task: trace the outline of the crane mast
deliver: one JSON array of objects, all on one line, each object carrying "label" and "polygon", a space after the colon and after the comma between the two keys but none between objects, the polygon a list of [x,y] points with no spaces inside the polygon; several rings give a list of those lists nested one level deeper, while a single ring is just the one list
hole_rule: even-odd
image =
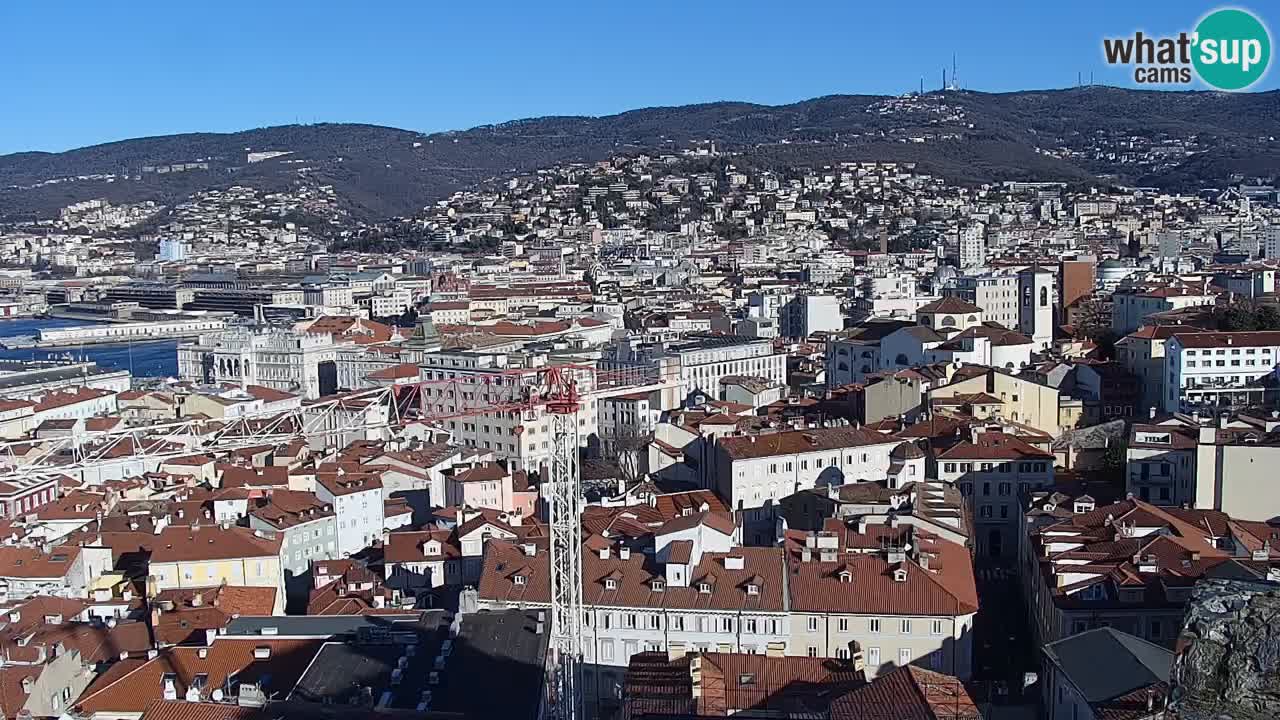
[{"label": "crane mast", "polygon": [[550,534],[550,581],[552,656],[548,665],[548,693],[550,716],[558,720],[577,720],[582,717],[582,631],[581,521],[582,495],[578,461],[579,449],[578,418],[580,402],[575,383],[571,375],[553,367],[546,372],[545,383],[547,408],[552,417],[554,433],[554,450],[550,470],[548,498]]}]

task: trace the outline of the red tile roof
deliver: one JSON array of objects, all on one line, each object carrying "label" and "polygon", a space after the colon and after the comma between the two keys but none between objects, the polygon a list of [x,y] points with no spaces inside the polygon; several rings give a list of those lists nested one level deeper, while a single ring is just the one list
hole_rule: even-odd
[{"label": "red tile roof", "polygon": [[[113,666],[90,685],[75,704],[81,713],[140,713],[162,697],[164,676],[173,675],[178,696],[182,697],[197,675],[207,675],[203,692],[205,697],[215,689],[223,687],[228,677],[234,674],[240,682],[257,682],[270,675],[269,685],[263,689],[270,694],[286,695],[298,681],[322,645],[320,640],[269,639],[260,637],[240,638],[221,636],[208,648],[176,647],[163,651],[154,659],[142,661],[122,661]],[[269,658],[255,658],[255,648],[269,648]],[[203,649],[206,656],[200,657]]]},{"label": "red tile roof", "polygon": [[830,720],[981,720],[982,715],[959,679],[907,664],[876,678],[873,682],[844,694],[832,702]]},{"label": "red tile roof", "polygon": [[274,538],[259,534],[247,528],[234,526],[226,528],[205,526],[194,528],[185,525],[167,526],[157,537],[153,544],[152,563],[188,562],[227,559],[264,557],[279,557],[284,536],[277,534]]},{"label": "red tile roof", "polygon": [[795,431],[788,431],[759,435],[727,437],[720,440],[719,444],[731,459],[747,459],[884,444],[895,444],[899,441],[870,430],[852,427],[837,427]]}]

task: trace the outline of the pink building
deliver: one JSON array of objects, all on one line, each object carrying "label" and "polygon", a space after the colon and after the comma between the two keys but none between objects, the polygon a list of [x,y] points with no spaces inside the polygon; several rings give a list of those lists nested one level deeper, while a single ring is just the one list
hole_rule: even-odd
[{"label": "pink building", "polygon": [[484,462],[469,468],[456,468],[445,472],[445,505],[495,509],[528,517],[533,514],[537,496],[536,490],[529,487],[527,475],[524,471],[511,472],[502,464],[494,462]]}]

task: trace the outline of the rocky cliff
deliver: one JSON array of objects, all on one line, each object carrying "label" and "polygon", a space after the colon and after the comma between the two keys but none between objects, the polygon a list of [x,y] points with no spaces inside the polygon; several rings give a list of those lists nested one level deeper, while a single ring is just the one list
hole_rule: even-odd
[{"label": "rocky cliff", "polygon": [[1172,715],[1179,720],[1272,720],[1280,717],[1280,585],[1240,580],[1208,580],[1197,585],[1188,609],[1172,673]]}]

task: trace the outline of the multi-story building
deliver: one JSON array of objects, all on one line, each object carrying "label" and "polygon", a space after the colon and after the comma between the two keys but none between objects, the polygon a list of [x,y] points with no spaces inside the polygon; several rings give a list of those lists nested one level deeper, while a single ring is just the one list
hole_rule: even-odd
[{"label": "multi-story building", "polygon": [[1037,644],[1045,644],[1098,627],[1110,627],[1172,648],[1181,629],[1186,603],[1197,580],[1218,575],[1280,579],[1280,546],[1273,547],[1270,539],[1275,530],[1269,523],[1237,520],[1217,510],[1163,508],[1132,498],[1098,508],[1090,496],[1072,498],[1041,493],[1031,497],[1018,557],[1030,622]]},{"label": "multi-story building", "polygon": [[[419,366],[421,381],[459,380],[457,387],[444,384],[428,386],[423,394],[424,410],[429,417],[433,413],[456,417],[440,423],[451,433],[453,441],[493,452],[497,459],[506,460],[513,469],[541,472],[543,477],[548,469],[552,452],[552,418],[544,406],[538,405],[519,413],[493,411],[457,417],[470,408],[485,408],[506,400],[519,400],[520,389],[537,385],[540,370],[546,363],[546,355],[486,352],[440,352],[426,354]],[[585,445],[592,435],[598,435],[601,400],[590,399],[594,375],[587,370],[575,373],[578,391],[585,398],[578,413],[580,443]]]},{"label": "multi-story building", "polygon": [[111,548],[100,546],[63,545],[46,548],[8,546],[0,548],[0,579],[7,600],[20,600],[39,595],[73,598],[85,598],[99,576],[110,572],[114,566]]},{"label": "multi-story building", "polygon": [[861,647],[869,678],[895,668],[913,664],[967,679],[972,673],[972,627],[978,601],[970,554],[965,546],[942,538],[917,525],[903,524],[892,518],[881,523],[829,521],[822,532],[789,532],[787,540],[790,604],[790,654],[823,657],[849,658],[850,647]]},{"label": "multi-story building", "polygon": [[1085,260],[1064,260],[1059,264],[1058,281],[1058,294],[1061,313],[1060,322],[1070,324],[1077,320],[1075,314],[1081,304],[1093,295],[1095,288],[1095,271],[1096,263],[1091,259]]},{"label": "multi-story building", "polygon": [[1224,512],[1243,520],[1266,520],[1280,515],[1280,500],[1272,490],[1273,470],[1280,461],[1280,418],[1239,415],[1204,418],[1176,414],[1131,427],[1127,453],[1127,491],[1141,500],[1163,506],[1185,506]]},{"label": "multi-story building", "polygon": [[826,376],[828,389],[863,382],[867,375],[878,372],[882,367],[882,343],[885,338],[902,329],[913,327],[917,324],[911,320],[872,319],[829,337],[826,344]]},{"label": "multi-story building", "polygon": [[981,554],[995,558],[1013,557],[1016,551],[1022,523],[1022,499],[1029,492],[1039,491],[1053,486],[1054,470],[1054,456],[1012,435],[997,431],[983,431],[976,427],[971,429],[970,437],[955,444],[937,455],[937,479],[959,488],[962,495],[966,498],[973,514],[975,548]]},{"label": "multi-story building", "polygon": [[1045,672],[1041,685],[1045,720],[1105,720],[1109,718],[1124,718],[1128,720],[1165,720],[1173,655],[1168,649],[1109,627],[1101,627],[1045,645],[1042,650],[1047,662],[1043,665]]},{"label": "multi-story building", "polygon": [[1195,409],[1226,410],[1264,404],[1267,391],[1259,380],[1275,373],[1280,364],[1280,332],[1260,331],[1256,332],[1204,332],[1172,335],[1166,343],[1165,354],[1166,384],[1163,408],[1166,412],[1189,411]]},{"label": "multi-story building", "polygon": [[303,587],[307,584],[307,574],[312,561],[337,558],[337,516],[332,505],[321,501],[313,493],[274,488],[266,499],[248,512],[249,528],[277,534],[281,541],[281,560],[286,590],[296,591],[294,579],[300,579]]},{"label": "multi-story building", "polygon": [[1150,319],[1153,314],[1186,308],[1212,306],[1215,302],[1215,296],[1206,292],[1182,287],[1161,287],[1153,289],[1118,289],[1112,295],[1112,315],[1111,328],[1118,335],[1122,336],[1133,332],[1144,325],[1150,324]]},{"label": "multi-story building", "polygon": [[614,359],[600,362],[604,369],[637,367],[656,368],[660,377],[673,377],[678,367],[678,395],[682,398],[696,391],[701,391],[711,397],[718,397],[723,377],[745,375],[763,378],[770,383],[787,384],[787,355],[785,351],[777,350],[770,339],[719,335],[691,335],[685,339],[673,341],[660,340],[635,346],[626,343],[616,346]]},{"label": "multi-story building", "polygon": [[[610,695],[615,684],[621,682],[630,658],[641,652],[666,650],[672,647],[722,652],[788,654],[791,635],[785,562],[782,548],[711,548],[689,539],[656,545],[654,557],[596,536],[583,550],[583,628],[584,693],[590,704],[597,694]],[[489,540],[478,595],[481,609],[497,610],[514,606],[540,608],[549,606],[549,557],[545,540],[517,544],[499,540]]]},{"label": "multi-story building", "polygon": [[341,466],[331,469],[323,465],[316,474],[315,496],[323,503],[333,508],[337,522],[337,545],[335,557],[344,558],[349,557],[368,547],[382,537],[386,520],[380,471],[368,472],[348,472]]},{"label": "multi-story building", "polygon": [[891,454],[903,441],[870,430],[845,426],[722,438],[715,446],[708,481],[739,515],[744,541],[753,544],[771,544],[776,538],[776,523],[780,501],[798,491],[820,486],[841,485],[852,482],[887,480],[894,461]]},{"label": "multi-story building", "polygon": [[997,323],[1006,328],[1016,330],[1019,326],[1018,278],[1012,274],[988,274],[986,275],[964,276],[956,278],[954,287],[944,289],[944,294],[956,296],[981,309],[984,321]]},{"label": "multi-story building", "polygon": [[967,367],[952,375],[950,383],[932,386],[929,391],[929,399],[932,404],[943,398],[958,399],[964,396],[972,397],[976,394],[984,394],[983,400],[989,402],[998,401],[998,413],[1003,419],[1030,426],[1050,436],[1057,436],[1074,425],[1064,424],[1060,404],[1060,394],[1056,388],[1001,370],[977,367]]},{"label": "multi-story building", "polygon": [[1136,423],[1132,425],[1126,449],[1126,490],[1142,501],[1164,506],[1182,506],[1195,502],[1197,471],[1196,465],[1199,427],[1191,426],[1174,418],[1162,423]]},{"label": "multi-story building", "polygon": [[300,333],[276,329],[261,331],[236,329],[202,336],[196,342],[181,344],[178,348],[179,378],[190,381],[210,383],[256,384],[283,391],[300,393],[310,400],[335,392],[338,388],[337,357],[340,350],[350,347],[350,343],[335,341],[332,335],[320,333]]},{"label": "multi-story building", "polygon": [[1263,228],[1261,243],[1263,247],[1266,259],[1280,258],[1280,224],[1269,224]]},{"label": "multi-story building", "polygon": [[806,338],[816,332],[834,332],[843,328],[843,320],[840,310],[840,298],[829,295],[797,295],[781,307],[779,313],[779,330],[782,337],[797,338]]},{"label": "multi-story building", "polygon": [[1178,325],[1146,325],[1118,340],[1115,346],[1116,359],[1124,368],[1137,377],[1139,386],[1138,393],[1139,415],[1153,408],[1163,408],[1165,401],[1166,373],[1165,362],[1167,340],[1175,334],[1187,334],[1198,332],[1196,328]]},{"label": "multi-story building", "polygon": [[961,268],[977,267],[983,265],[986,259],[985,236],[985,226],[981,223],[976,222],[967,225],[959,230],[957,239],[958,247],[958,263]]},{"label": "multi-story building", "polygon": [[283,550],[282,538],[274,533],[242,527],[192,524],[167,526],[153,538],[149,571],[157,590],[213,587],[224,583],[228,585],[276,588],[279,605],[283,607],[284,592],[282,566]]}]

